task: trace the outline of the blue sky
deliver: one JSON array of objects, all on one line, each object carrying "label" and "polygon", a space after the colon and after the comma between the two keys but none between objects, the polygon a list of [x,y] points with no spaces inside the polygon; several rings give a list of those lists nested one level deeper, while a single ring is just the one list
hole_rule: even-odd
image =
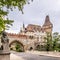
[{"label": "blue sky", "polygon": [[20,13],[22,12],[17,9],[17,8],[12,11],[10,11],[8,16],[10,20],[11,19],[14,20],[13,26],[7,31],[13,33],[18,33],[19,32],[21,27],[22,27],[23,21],[25,25],[31,24],[35,24],[40,25],[42,26],[45,20],[46,15],[49,15],[50,19],[50,20],[53,24],[53,32],[59,32],[60,34],[60,0],[35,0],[29,4],[27,4],[25,5],[23,10],[24,12],[24,14]]}]

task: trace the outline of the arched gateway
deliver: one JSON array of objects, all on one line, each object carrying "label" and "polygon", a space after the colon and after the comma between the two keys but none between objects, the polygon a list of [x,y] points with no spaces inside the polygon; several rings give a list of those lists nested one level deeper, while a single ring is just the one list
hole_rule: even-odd
[{"label": "arched gateway", "polygon": [[24,46],[20,41],[14,40],[9,44],[10,49],[12,50],[23,51],[24,51]]}]

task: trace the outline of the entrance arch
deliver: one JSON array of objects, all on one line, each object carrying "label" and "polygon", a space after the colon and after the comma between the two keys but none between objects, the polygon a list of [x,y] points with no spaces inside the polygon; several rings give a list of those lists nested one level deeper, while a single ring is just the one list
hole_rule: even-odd
[{"label": "entrance arch", "polygon": [[33,47],[30,47],[29,51],[30,49],[30,51],[33,50]]},{"label": "entrance arch", "polygon": [[20,51],[24,51],[24,45],[20,42],[16,40],[12,41],[9,45],[10,49],[13,50]]}]

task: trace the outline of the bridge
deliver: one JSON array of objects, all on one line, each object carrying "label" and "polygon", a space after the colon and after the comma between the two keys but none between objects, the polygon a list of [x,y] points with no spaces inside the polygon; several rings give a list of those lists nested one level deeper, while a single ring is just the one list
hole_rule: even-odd
[{"label": "bridge", "polygon": [[31,39],[26,35],[14,34],[7,33],[9,34],[7,34],[9,39],[9,43],[10,49],[12,46],[13,48],[16,43],[20,44],[20,45],[23,49],[24,50],[28,50],[32,48],[33,49],[35,49],[35,42],[37,42],[37,39],[35,38]]}]

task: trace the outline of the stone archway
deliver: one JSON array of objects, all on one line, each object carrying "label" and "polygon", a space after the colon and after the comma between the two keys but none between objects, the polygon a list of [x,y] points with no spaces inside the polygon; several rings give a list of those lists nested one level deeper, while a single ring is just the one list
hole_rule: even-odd
[{"label": "stone archway", "polygon": [[24,45],[20,42],[16,40],[13,41],[9,44],[10,50],[22,51],[24,51]]},{"label": "stone archway", "polygon": [[33,46],[32,48],[31,46],[29,50],[33,50]]},{"label": "stone archway", "polygon": [[40,51],[40,45],[37,45],[35,49],[39,51]]}]

